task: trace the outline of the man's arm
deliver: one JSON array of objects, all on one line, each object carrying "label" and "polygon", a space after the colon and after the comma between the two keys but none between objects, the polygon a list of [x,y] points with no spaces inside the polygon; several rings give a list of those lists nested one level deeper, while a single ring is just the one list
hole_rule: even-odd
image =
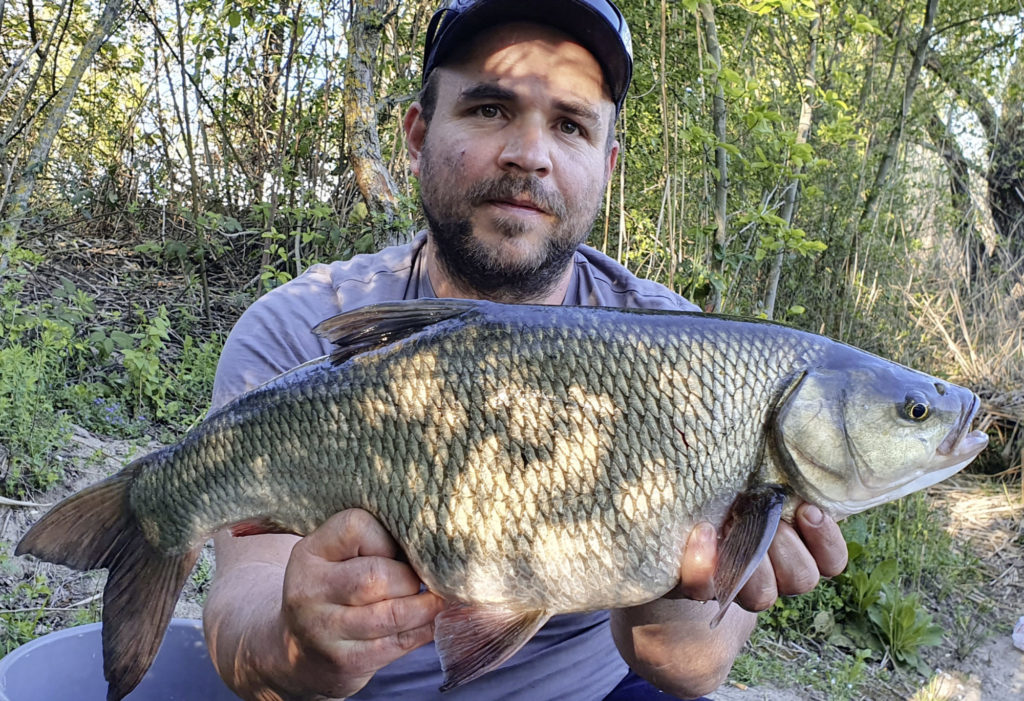
[{"label": "man's arm", "polygon": [[821,576],[835,576],[846,567],[847,547],[837,524],[815,507],[805,504],[797,509],[794,525],[782,522],[765,559],[743,589],[718,626],[712,630],[708,625],[719,609],[716,601],[700,602],[713,596],[713,578],[716,561],[716,533],[710,524],[699,524],[690,535],[683,557],[680,585],[669,596],[641,606],[613,611],[611,615],[612,632],[620,653],[632,669],[660,688],[683,698],[691,698],[712,692],[724,681],[733,663],[756,624],[756,614],[749,612],[768,609],[778,597],[806,593],[816,586]]}]

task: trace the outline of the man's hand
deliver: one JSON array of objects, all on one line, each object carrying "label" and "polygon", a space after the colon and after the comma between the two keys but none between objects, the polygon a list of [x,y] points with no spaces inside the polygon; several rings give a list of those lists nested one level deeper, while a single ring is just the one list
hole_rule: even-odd
[{"label": "man's hand", "polygon": [[285,573],[282,608],[289,658],[303,679],[317,680],[317,692],[329,697],[347,697],[362,688],[379,669],[433,639],[433,619],[445,606],[444,600],[429,592],[420,593],[421,582],[409,565],[396,559],[400,553],[398,546],[378,521],[365,511],[353,509],[336,514],[294,547]]},{"label": "man's hand", "polygon": [[[793,524],[782,521],[769,549],[768,554],[736,598],[736,603],[746,610],[761,611],[771,607],[779,596],[789,596],[810,592],[819,582],[820,576],[831,577],[843,571],[847,562],[847,550],[844,538],[836,522],[811,504],[803,503],[797,509]],[[668,596],[704,600],[714,598],[713,579],[716,565],[717,537],[714,527],[705,522],[696,526],[690,534],[684,554],[680,574],[680,585]]]},{"label": "man's hand", "polygon": [[679,585],[664,597],[644,605],[611,611],[612,632],[620,653],[632,668],[660,688],[683,698],[690,698],[713,692],[725,679],[734,660],[755,626],[756,618],[750,611],[764,610],[772,605],[779,596],[805,593],[816,586],[821,576],[834,576],[844,569],[847,557],[846,544],[836,523],[814,506],[803,504],[796,510],[795,525],[782,522],[766,556],[736,599],[737,606],[731,606],[718,626],[712,630],[709,624],[719,608],[717,602],[700,603],[714,598],[714,575],[717,562],[718,533],[710,523],[704,522],[694,527],[688,539],[681,564]]},{"label": "man's hand", "polygon": [[[431,592],[421,592],[421,582],[409,565],[399,560],[400,549],[381,524],[365,511],[354,509],[336,514],[303,539],[278,541],[285,536],[252,536],[241,538],[218,535],[218,572],[203,616],[220,675],[244,698],[322,699],[347,697],[362,688],[380,668],[433,639],[433,618],[447,606],[444,600]],[[226,568],[221,571],[221,554]]]}]

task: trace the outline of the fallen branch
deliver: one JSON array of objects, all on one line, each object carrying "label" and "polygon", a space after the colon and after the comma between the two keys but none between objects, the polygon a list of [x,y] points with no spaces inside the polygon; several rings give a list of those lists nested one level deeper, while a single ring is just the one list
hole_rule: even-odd
[{"label": "fallen branch", "polygon": [[48,606],[19,608],[13,609],[0,609],[0,614],[14,614],[25,613],[48,612],[60,612],[76,610],[97,600],[102,597],[102,592],[98,593],[63,607],[52,607]]},{"label": "fallen branch", "polygon": [[3,497],[0,497],[0,506],[35,508],[48,508],[52,504],[43,504],[32,502],[15,500]]}]

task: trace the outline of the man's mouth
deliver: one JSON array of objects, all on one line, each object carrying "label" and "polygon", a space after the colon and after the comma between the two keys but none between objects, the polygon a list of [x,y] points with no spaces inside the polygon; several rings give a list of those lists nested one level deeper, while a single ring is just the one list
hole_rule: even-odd
[{"label": "man's mouth", "polygon": [[548,210],[531,199],[526,197],[520,198],[504,198],[487,200],[492,204],[503,207],[508,207],[532,211],[544,214],[549,214]]}]

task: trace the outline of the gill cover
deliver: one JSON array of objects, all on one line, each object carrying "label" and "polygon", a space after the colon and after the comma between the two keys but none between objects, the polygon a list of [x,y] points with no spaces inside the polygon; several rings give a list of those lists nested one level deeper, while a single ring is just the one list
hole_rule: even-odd
[{"label": "gill cover", "polygon": [[943,480],[963,468],[986,446],[987,438],[981,431],[968,431],[978,404],[977,397],[968,390],[865,353],[844,346],[828,366],[811,369],[798,378],[782,400],[775,419],[775,438],[785,471],[796,493],[838,518],[890,501]]}]

